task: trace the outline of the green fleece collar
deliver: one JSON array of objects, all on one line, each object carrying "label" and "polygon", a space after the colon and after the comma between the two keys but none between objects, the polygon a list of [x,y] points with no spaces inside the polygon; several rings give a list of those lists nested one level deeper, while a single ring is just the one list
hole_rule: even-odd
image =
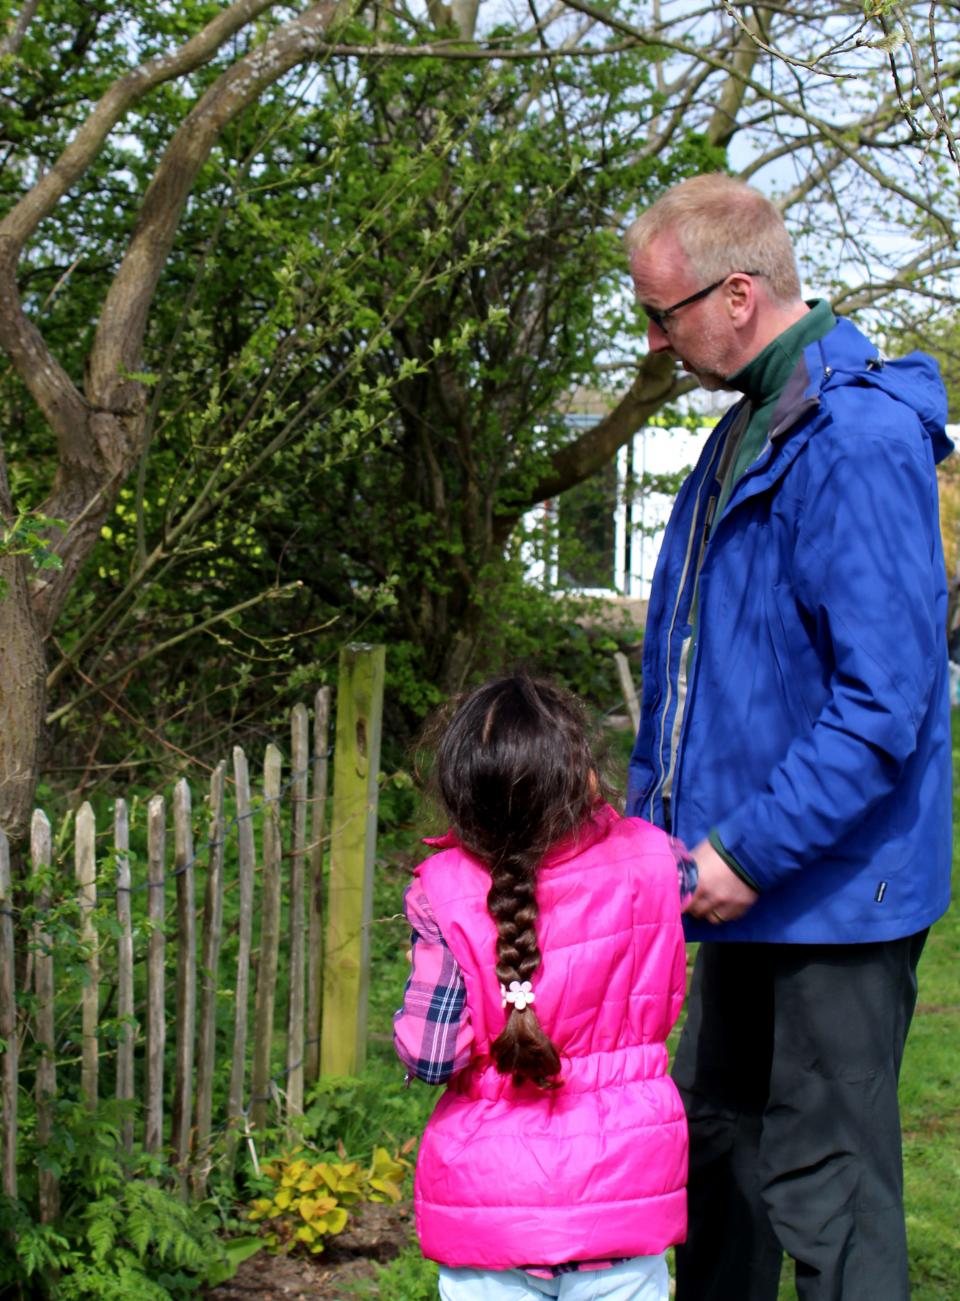
[{"label": "green fleece collar", "polygon": [[729,385],[747,396],[755,407],[760,407],[780,394],[796,366],[804,349],[811,343],[823,338],[837,323],[830,305],[824,300],[815,300],[809,304],[810,310],[800,319],[773,340],[754,358],[728,379]]}]

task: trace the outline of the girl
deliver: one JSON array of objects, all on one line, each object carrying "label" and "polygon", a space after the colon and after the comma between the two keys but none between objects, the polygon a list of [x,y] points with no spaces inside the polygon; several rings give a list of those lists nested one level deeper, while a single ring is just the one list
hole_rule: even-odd
[{"label": "girl", "polygon": [[622,819],[604,800],[576,700],[553,685],[520,676],[492,682],[463,697],[439,741],[434,778],[452,830],[429,843],[441,851],[418,866],[404,903],[413,931],[412,970],[394,1026],[397,1051],[410,1072],[430,1082],[450,1081],[426,1128],[417,1163],[415,1202],[417,1229],[424,1255],[440,1262],[440,1297],[457,1301],[502,1301],[556,1296],[566,1301],[666,1301],[665,1249],[685,1237],[686,1122],[679,1098],[667,1073],[665,1039],[680,1010],[686,982],[678,886],[691,893],[695,870],[664,833],[638,819]]}]

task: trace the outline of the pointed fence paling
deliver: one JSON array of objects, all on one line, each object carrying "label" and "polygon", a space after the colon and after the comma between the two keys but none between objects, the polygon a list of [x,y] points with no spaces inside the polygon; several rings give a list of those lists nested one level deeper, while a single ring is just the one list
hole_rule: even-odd
[{"label": "pointed fence paling", "polygon": [[2,1174],[0,1188],[5,1195],[15,1198],[17,1189],[16,1162],[19,1051],[17,1037],[15,990],[14,911],[9,846],[5,833],[0,828],[0,1038],[4,1046],[2,1069],[0,1073],[0,1104],[3,1110],[0,1142],[2,1146]]},{"label": "pointed fence paling", "polygon": [[[215,1162],[231,1169],[241,1137],[251,1142],[268,1123],[291,1122],[303,1111],[305,1088],[342,1061],[362,1061],[366,988],[365,964],[368,941],[383,682],[383,647],[348,647],[342,657],[339,708],[346,721],[332,767],[347,774],[330,835],[340,845],[335,892],[352,907],[325,908],[324,839],[331,692],[323,687],[314,698],[313,738],[307,709],[297,705],[291,717],[289,776],[277,745],[266,746],[261,795],[252,794],[247,756],[239,746],[232,753],[232,781],[223,762],[211,774],[206,841],[194,848],[191,790],[184,779],[176,784],[170,810],[160,794],[148,800],[138,850],[131,849],[131,812],[125,799],[116,800],[111,827],[98,838],[93,808],[84,803],[75,816],[72,859],[83,977],[76,997],[76,1018],[70,1021],[66,973],[59,973],[45,919],[53,905],[51,828],[45,814],[37,810],[31,830],[34,917],[27,937],[18,936],[7,842],[0,831],[0,1163],[3,1193],[16,1196],[17,1098],[22,1072],[29,1070],[37,1104],[37,1143],[42,1149],[51,1139],[58,1090],[72,1077],[89,1107],[112,1092],[122,1105],[121,1144],[168,1156],[177,1171],[182,1195],[203,1196]],[[50,1224],[58,1215],[59,1191],[54,1170],[41,1163],[37,1188],[41,1220]],[[28,944],[31,1000],[16,1005],[17,943]],[[214,1085],[220,1062],[229,1078],[225,1099],[216,1102]],[[224,895],[235,891],[230,930],[224,931]],[[320,1061],[321,1035],[344,1050]],[[280,975],[288,995],[282,1018],[275,999]],[[323,988],[338,990],[324,1015]],[[331,954],[339,974],[332,976],[323,954]],[[172,1106],[164,1105],[170,1069]],[[341,978],[349,970],[353,999]]]},{"label": "pointed fence paling", "polygon": [[305,878],[306,824],[309,768],[309,720],[306,708],[301,704],[294,708],[291,718],[291,751],[293,771],[290,788],[292,811],[291,845],[289,885],[289,985],[286,1072],[287,1111],[289,1118],[303,1113],[304,1087],[305,949]]},{"label": "pointed fence paling", "polygon": [[84,803],[76,816],[75,867],[81,918],[81,938],[87,958],[81,997],[82,1019],[82,1051],[81,1092],[88,1106],[93,1109],[97,1104],[99,1077],[99,1059],[97,1031],[99,1015],[99,960],[96,925],[94,915],[97,903],[95,823],[94,812],[89,803]]},{"label": "pointed fence paling", "polygon": [[279,954],[281,899],[281,851],[279,798],[282,759],[278,748],[272,744],[267,747],[264,766],[263,855],[260,940],[255,1007],[255,1018],[251,1081],[251,1106],[252,1122],[255,1128],[263,1128],[266,1123],[271,1096],[270,1091],[276,984]]},{"label": "pointed fence paling", "polygon": [[[52,860],[52,841],[50,821],[41,810],[35,810],[31,827],[31,857],[39,916],[32,929],[37,1054],[35,1094],[37,1111],[37,1137],[39,1146],[44,1147],[50,1142],[53,1130],[53,1110],[57,1089],[55,1050],[55,1019],[53,942],[42,923],[43,914],[49,909],[51,893],[48,875]],[[40,1221],[44,1224],[53,1223],[59,1212],[59,1186],[54,1172],[47,1166],[38,1169],[38,1194]]]},{"label": "pointed fence paling", "polygon": [[[121,798],[115,802],[114,823],[114,846],[116,858],[116,910],[118,930],[117,953],[117,1005],[119,1022],[116,1071],[116,1099],[122,1103],[132,1103],[135,1096],[134,1056],[137,1031],[134,998],[134,950],[132,924],[131,893],[132,886],[129,851],[129,817],[126,801]],[[133,1116],[127,1113],[122,1124],[123,1147],[129,1152],[133,1145]]]},{"label": "pointed fence paling", "polygon": [[199,1197],[205,1191],[211,1142],[214,1078],[216,1058],[216,1010],[217,982],[223,925],[224,809],[225,762],[221,762],[213,772],[210,788],[209,859],[204,903],[200,976],[200,1011],[196,1089],[196,1130],[193,1190]]},{"label": "pointed fence paling", "polygon": [[176,1016],[175,1021],[176,1046],[171,1144],[174,1159],[181,1173],[181,1186],[185,1187],[186,1170],[189,1148],[196,1023],[196,934],[192,816],[192,801],[189,786],[184,778],[175,785],[173,803],[177,916]]},{"label": "pointed fence paling", "polygon": [[166,805],[163,796],[154,796],[148,804],[147,821],[148,832],[147,911],[148,940],[147,944],[145,1102],[144,1148],[148,1153],[160,1152],[163,1142],[163,1089],[166,1030],[165,1003],[165,893]]},{"label": "pointed fence paling", "polygon": [[232,1169],[239,1133],[244,1124],[244,1086],[247,1042],[250,962],[253,926],[254,879],[256,859],[254,841],[248,764],[243,749],[235,747],[233,753],[233,766],[236,794],[238,863],[237,873],[238,889],[238,941],[235,992],[236,997],[231,1071],[227,1104],[227,1162]]},{"label": "pointed fence paling", "polygon": [[313,762],[314,766],[311,817],[311,838],[308,852],[307,939],[306,1005],[307,1031],[305,1046],[305,1080],[308,1085],[316,1082],[320,1073],[320,1050],[322,1026],[324,942],[323,835],[328,783],[328,757],[331,692],[329,687],[323,687],[317,693],[315,703]]}]

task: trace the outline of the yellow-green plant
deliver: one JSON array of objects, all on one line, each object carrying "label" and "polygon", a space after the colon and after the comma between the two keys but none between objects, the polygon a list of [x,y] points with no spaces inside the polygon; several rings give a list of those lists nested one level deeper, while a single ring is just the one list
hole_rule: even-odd
[{"label": "yellow-green plant", "polygon": [[247,1219],[264,1224],[266,1244],[271,1251],[286,1253],[302,1248],[316,1255],[324,1250],[326,1239],[340,1233],[348,1223],[348,1210],[360,1202],[398,1202],[402,1195],[402,1182],[411,1164],[399,1154],[392,1156],[384,1147],[376,1147],[369,1167],[365,1169],[357,1162],[319,1161],[299,1147],[268,1162],[263,1167],[263,1174],[276,1186],[272,1195],[256,1198],[251,1204]]},{"label": "yellow-green plant", "polygon": [[[374,1151],[371,1167],[366,1173],[366,1182],[369,1189],[368,1200],[376,1202],[390,1201],[398,1202],[402,1195],[402,1181],[410,1164],[399,1153],[392,1157],[384,1147],[376,1147]],[[407,1145],[402,1151],[409,1150]]]}]

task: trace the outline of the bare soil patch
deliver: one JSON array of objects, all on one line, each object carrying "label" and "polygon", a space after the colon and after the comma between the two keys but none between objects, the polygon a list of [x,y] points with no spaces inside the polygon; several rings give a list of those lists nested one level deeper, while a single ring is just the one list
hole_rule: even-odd
[{"label": "bare soil patch", "polygon": [[392,1260],[413,1237],[412,1206],[408,1201],[395,1204],[368,1203],[356,1209],[346,1229],[330,1241],[325,1251],[317,1256],[272,1256],[263,1251],[242,1264],[233,1280],[203,1293],[207,1301],[348,1301],[358,1283],[375,1275],[377,1265]]}]

